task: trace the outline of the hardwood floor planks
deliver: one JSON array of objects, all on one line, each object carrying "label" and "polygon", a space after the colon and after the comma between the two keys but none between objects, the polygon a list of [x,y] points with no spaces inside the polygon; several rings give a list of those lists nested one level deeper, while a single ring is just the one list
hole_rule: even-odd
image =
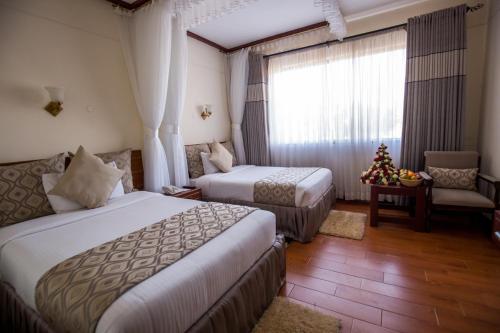
[{"label": "hardwood floor planks", "polygon": [[305,288],[299,286],[295,286],[292,291],[289,297],[298,300],[324,308],[333,311],[355,318],[379,325],[381,324],[381,310],[376,308],[359,303],[351,301]]},{"label": "hardwood floor planks", "polygon": [[[359,241],[322,235],[317,235],[311,243],[305,244],[291,242],[287,249],[287,284],[282,288],[281,295],[288,297],[291,301],[302,304],[336,317],[343,322],[342,333],[447,332],[500,332],[500,249],[494,246],[479,225],[439,222],[434,225],[432,233],[417,233],[405,226],[383,223],[377,228],[372,228],[367,225],[364,239]],[[368,204],[341,202],[334,209],[368,213]],[[390,212],[396,216],[401,212]]]}]

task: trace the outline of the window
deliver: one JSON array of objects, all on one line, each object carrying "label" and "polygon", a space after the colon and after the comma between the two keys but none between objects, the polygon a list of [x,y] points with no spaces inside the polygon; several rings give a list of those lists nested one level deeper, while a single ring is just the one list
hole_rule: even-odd
[{"label": "window", "polygon": [[[290,53],[269,58],[269,117],[271,157],[274,163],[283,165],[302,164],[314,164],[331,168],[337,176],[342,175],[342,170],[351,170],[349,182],[358,184],[359,173],[367,167],[377,146],[382,142],[386,143],[396,159],[399,154],[402,129],[404,87],[406,64],[406,32],[401,29],[360,39]],[[360,199],[357,194],[353,194],[355,199]],[[330,160],[326,160],[324,156],[329,156]],[[342,154],[349,154],[350,158]]]},{"label": "window", "polygon": [[397,139],[401,137],[405,70],[406,34],[403,30],[361,40],[332,45],[271,58],[269,64],[270,118],[271,143],[275,144],[331,142],[357,140],[376,140]]}]

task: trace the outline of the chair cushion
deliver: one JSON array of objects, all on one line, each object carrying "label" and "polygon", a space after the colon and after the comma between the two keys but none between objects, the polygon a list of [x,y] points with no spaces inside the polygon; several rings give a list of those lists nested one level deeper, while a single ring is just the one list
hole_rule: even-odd
[{"label": "chair cushion", "polygon": [[432,191],[432,203],[435,205],[464,206],[468,207],[489,208],[494,208],[495,206],[491,200],[477,192],[473,191],[455,189],[433,188]]}]

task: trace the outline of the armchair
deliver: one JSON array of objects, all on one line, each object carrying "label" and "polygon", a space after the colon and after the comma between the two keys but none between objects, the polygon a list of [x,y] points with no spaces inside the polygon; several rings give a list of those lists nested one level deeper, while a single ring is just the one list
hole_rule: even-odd
[{"label": "armchair", "polygon": [[427,205],[429,214],[439,211],[453,211],[471,213],[492,213],[499,207],[500,181],[490,176],[478,173],[476,179],[476,188],[479,188],[479,183],[484,182],[488,185],[488,191],[493,188],[494,192],[493,198],[489,198],[483,195],[477,190],[473,190],[450,188],[444,188],[436,187],[433,178],[428,174],[429,167],[453,169],[470,169],[475,168],[479,169],[480,165],[480,157],[477,152],[469,151],[427,151],[424,153],[425,163],[425,172],[420,173],[429,186],[428,200]]}]

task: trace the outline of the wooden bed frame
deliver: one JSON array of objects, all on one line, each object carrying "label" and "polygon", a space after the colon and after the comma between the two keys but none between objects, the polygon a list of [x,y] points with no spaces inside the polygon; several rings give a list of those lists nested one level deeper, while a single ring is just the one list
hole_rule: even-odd
[{"label": "wooden bed frame", "polygon": [[[140,190],[144,190],[144,173],[142,161],[142,150],[131,150],[131,168],[134,188]],[[20,161],[4,163],[0,163],[0,166],[7,166],[36,161],[37,160],[28,160],[24,161]],[[66,158],[66,168],[70,162],[70,158]]]}]

